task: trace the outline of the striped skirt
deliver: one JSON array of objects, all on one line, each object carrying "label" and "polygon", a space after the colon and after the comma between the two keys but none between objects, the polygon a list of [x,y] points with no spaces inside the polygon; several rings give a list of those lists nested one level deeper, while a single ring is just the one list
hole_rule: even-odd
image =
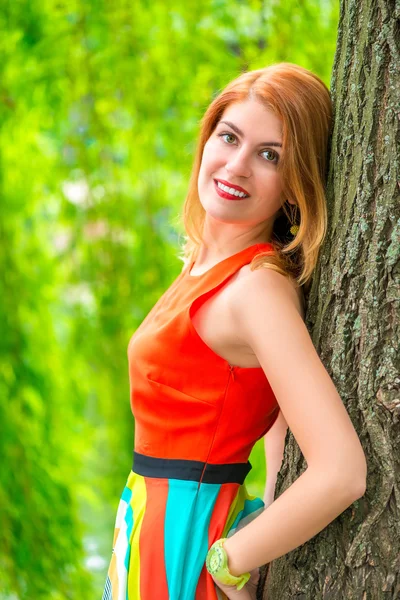
[{"label": "striped skirt", "polygon": [[134,452],[134,467],[129,475],[118,506],[114,534],[112,554],[102,600],[221,600],[227,598],[217,587],[205,567],[206,554],[213,542],[222,537],[229,537],[263,511],[264,503],[260,498],[250,495],[247,491],[244,480],[251,467],[250,463],[214,465],[197,461],[153,458]]}]

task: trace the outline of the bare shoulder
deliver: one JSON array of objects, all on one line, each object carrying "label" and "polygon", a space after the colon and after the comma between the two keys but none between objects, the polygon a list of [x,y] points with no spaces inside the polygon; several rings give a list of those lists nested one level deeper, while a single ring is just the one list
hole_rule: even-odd
[{"label": "bare shoulder", "polygon": [[256,293],[263,295],[268,292],[280,296],[284,295],[289,302],[291,299],[304,321],[305,316],[305,304],[303,290],[294,280],[287,277],[270,268],[261,267],[251,272],[250,265],[245,265],[239,272],[239,276],[235,290],[235,301],[243,295],[245,299],[250,287]]},{"label": "bare shoulder", "polygon": [[247,270],[241,270],[240,276],[231,291],[229,298],[229,309],[235,326],[236,334],[243,344],[250,346],[257,356],[257,345],[262,342],[259,334],[262,330],[264,335],[277,335],[286,331],[288,335],[302,334],[303,342],[312,343],[307,329],[304,322],[304,307],[302,299],[302,293],[291,279],[269,268],[260,268],[253,271],[248,266]]},{"label": "bare shoulder", "polygon": [[299,305],[298,294],[291,280],[271,269],[261,268],[247,273],[236,282],[235,289],[229,300],[229,308],[238,338],[252,349],[265,373],[276,397],[284,418],[293,434],[309,466],[315,466],[321,470],[327,469],[337,482],[340,472],[349,484],[355,478],[355,485],[360,487],[366,470],[365,457],[359,440],[348,414],[332,380],[320,359],[304,321]]}]

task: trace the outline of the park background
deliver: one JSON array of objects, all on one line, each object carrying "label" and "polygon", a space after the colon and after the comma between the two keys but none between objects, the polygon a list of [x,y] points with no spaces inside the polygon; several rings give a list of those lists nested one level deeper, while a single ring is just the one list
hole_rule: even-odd
[{"label": "park background", "polygon": [[[282,61],[294,62],[316,72],[329,87],[336,45],[339,3],[332,0],[227,1],[213,0],[154,2],[34,0],[0,4],[0,206],[0,320],[0,600],[86,600],[100,598],[112,547],[112,534],[117,504],[132,463],[134,423],[130,410],[127,356],[127,343],[138,325],[183,267],[178,256],[183,230],[178,217],[185,197],[201,118],[210,101],[239,73]],[[262,496],[265,482],[265,459],[261,439],[250,458],[254,468],[247,479],[250,492]]]}]

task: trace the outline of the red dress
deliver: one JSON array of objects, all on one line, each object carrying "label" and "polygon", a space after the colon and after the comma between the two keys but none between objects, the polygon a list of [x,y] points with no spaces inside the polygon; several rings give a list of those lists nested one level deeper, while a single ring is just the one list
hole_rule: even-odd
[{"label": "red dress", "polygon": [[262,512],[264,505],[262,500],[249,494],[243,481],[251,468],[248,458],[255,442],[266,434],[278,416],[279,406],[262,368],[233,366],[207,346],[193,326],[192,318],[197,309],[258,253],[273,252],[272,244],[266,243],[253,245],[225,259],[201,275],[190,276],[191,264],[182,271],[152,309],[131,338],[128,347],[131,406],[135,421],[135,442],[133,466],[122,494],[116,518],[112,557],[102,600],[214,600],[225,597],[218,590],[205,568],[207,550],[216,539],[229,536]]}]

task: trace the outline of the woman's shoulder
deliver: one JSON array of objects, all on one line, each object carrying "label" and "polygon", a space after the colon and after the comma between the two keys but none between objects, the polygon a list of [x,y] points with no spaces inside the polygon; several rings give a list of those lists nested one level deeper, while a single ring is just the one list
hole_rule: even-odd
[{"label": "woman's shoulder", "polygon": [[290,303],[292,301],[304,322],[305,316],[305,304],[304,295],[302,287],[298,285],[296,281],[280,273],[269,267],[263,266],[251,271],[250,264],[245,264],[237,273],[235,279],[235,285],[231,287],[231,300],[236,304],[242,301],[245,309],[248,304],[249,294],[255,294],[266,299],[272,295],[275,297],[285,297]]}]

